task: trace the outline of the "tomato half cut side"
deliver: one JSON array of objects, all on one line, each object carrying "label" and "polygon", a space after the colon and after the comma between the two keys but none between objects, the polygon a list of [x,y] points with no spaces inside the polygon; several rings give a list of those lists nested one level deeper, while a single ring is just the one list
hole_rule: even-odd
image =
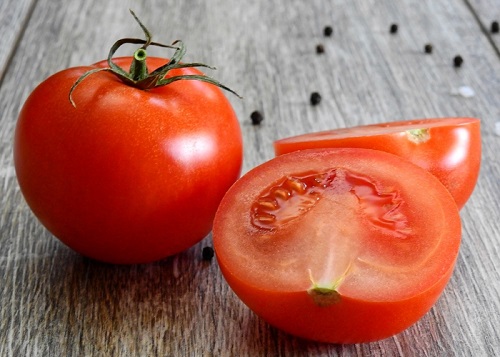
[{"label": "tomato half cut side", "polygon": [[461,236],[461,224],[458,210],[451,195],[435,177],[425,170],[397,156],[377,150],[354,148],[336,148],[299,151],[277,157],[253,169],[236,182],[223,198],[214,220],[213,241],[221,272],[237,296],[252,310],[270,324],[296,336],[319,341],[338,343],[354,343],[378,340],[399,333],[417,321],[433,306],[449,280],[458,254]]},{"label": "tomato half cut side", "polygon": [[460,209],[464,206],[472,193],[478,179],[481,157],[481,145],[480,120],[475,118],[442,118],[420,119],[359,126],[306,134],[282,139],[275,141],[274,146],[276,155],[304,149],[336,147],[352,147],[373,149],[385,151],[402,157],[427,170],[437,177],[447,188],[451,193]]}]

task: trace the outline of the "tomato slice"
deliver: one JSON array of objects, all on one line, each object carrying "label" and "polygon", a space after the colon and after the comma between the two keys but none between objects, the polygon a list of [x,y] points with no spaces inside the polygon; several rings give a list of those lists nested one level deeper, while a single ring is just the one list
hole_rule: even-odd
[{"label": "tomato slice", "polygon": [[339,129],[296,136],[275,141],[274,146],[276,155],[304,149],[336,147],[354,147],[381,150],[400,156],[427,170],[436,176],[448,189],[454,198],[460,210],[471,195],[476,184],[479,173],[481,157],[481,147],[480,120],[475,118],[433,118],[401,121]]},{"label": "tomato slice", "polygon": [[253,169],[236,182],[226,194],[218,209],[213,226],[213,241],[220,268],[229,285],[245,304],[269,323],[292,334],[313,340],[342,343],[366,342],[388,337],[401,331],[420,319],[434,304],[451,276],[460,245],[461,224],[458,210],[451,195],[436,178],[425,170],[397,156],[377,150],[354,148],[335,148],[299,151],[280,156]]}]

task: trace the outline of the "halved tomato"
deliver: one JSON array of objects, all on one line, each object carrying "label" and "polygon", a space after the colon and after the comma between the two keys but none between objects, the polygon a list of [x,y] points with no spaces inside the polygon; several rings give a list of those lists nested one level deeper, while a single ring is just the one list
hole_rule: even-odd
[{"label": "halved tomato", "polygon": [[458,210],[451,195],[435,177],[425,170],[397,156],[380,151],[356,148],[337,148],[300,151],[280,156],[253,169],[236,182],[226,194],[218,209],[213,226],[213,241],[220,268],[229,285],[248,307],[270,324],[297,336],[320,341],[343,343],[367,342],[388,337],[412,325],[432,307],[445,287],[452,273],[461,240],[461,224]]},{"label": "halved tomato", "polygon": [[354,147],[381,150],[400,156],[427,170],[436,176],[447,188],[455,199],[460,210],[469,198],[473,191],[479,174],[481,154],[480,120],[475,118],[435,118],[433,119],[421,119],[360,126],[313,133],[277,140],[274,145],[276,155],[304,149],[336,147]]}]

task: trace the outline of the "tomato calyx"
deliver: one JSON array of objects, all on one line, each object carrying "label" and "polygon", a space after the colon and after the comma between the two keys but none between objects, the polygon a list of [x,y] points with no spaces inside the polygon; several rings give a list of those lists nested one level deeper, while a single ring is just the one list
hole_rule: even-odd
[{"label": "tomato calyx", "polygon": [[[146,90],[167,85],[176,81],[183,80],[196,80],[209,83],[228,91],[241,98],[238,93],[216,80],[205,75],[179,75],[166,78],[167,73],[173,69],[177,69],[193,67],[202,67],[211,69],[215,69],[215,67],[200,63],[180,63],[186,51],[184,43],[180,40],[176,40],[170,45],[168,45],[152,41],[152,36],[150,32],[142,23],[131,9],[130,12],[141,28],[144,32],[146,39],[128,38],[120,39],[114,43],[109,52],[107,60],[109,68],[98,68],[85,72],[72,86],[69,93],[69,101],[76,109],[76,104],[72,97],[73,92],[78,85],[89,76],[102,71],[106,71],[113,74],[126,84],[142,90]],[[146,65],[147,53],[147,49],[150,45],[165,48],[176,49],[173,55],[166,64],[149,73]],[[128,72],[114,62],[113,57],[117,50],[123,45],[126,44],[142,44],[142,46],[134,52],[132,63]]]}]

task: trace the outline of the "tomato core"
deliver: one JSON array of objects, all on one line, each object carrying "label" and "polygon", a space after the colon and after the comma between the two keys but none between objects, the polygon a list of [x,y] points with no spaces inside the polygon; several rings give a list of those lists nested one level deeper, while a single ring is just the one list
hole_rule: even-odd
[{"label": "tomato core", "polygon": [[[373,239],[390,239],[405,240],[411,233],[405,213],[399,209],[403,201],[398,191],[385,188],[380,190],[372,177],[342,168],[332,168],[323,172],[310,172],[288,175],[264,190],[251,207],[251,221],[254,226],[260,229],[272,231],[286,230],[296,220],[302,219],[317,227],[313,232],[302,232],[301,227],[295,227],[289,234],[290,242],[303,240],[304,235],[310,234],[309,241],[321,248],[323,258],[318,259],[310,268],[304,267],[303,273],[309,275],[315,293],[313,297],[322,296],[338,289],[344,279],[350,275],[352,266],[358,264],[364,265],[380,264],[363,257],[363,246],[370,246]],[[333,217],[342,224],[332,223]],[[378,261],[384,258],[378,257]]]}]

